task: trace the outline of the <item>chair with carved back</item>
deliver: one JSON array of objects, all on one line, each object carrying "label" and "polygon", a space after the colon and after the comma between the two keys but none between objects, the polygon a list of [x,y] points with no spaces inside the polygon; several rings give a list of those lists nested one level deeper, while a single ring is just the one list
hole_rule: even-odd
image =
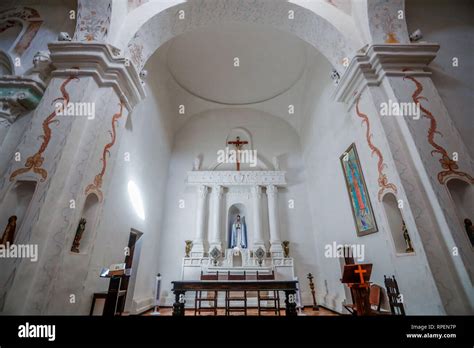
[{"label": "chair with carved back", "polygon": [[[247,293],[245,290],[241,291],[233,291],[227,290],[225,294],[225,314],[228,316],[232,312],[244,312],[244,315],[247,315]],[[230,281],[241,280],[246,280],[246,273],[244,270],[243,274],[239,273],[240,274],[232,274],[229,270],[227,279]],[[233,303],[239,304],[235,306],[230,305]]]},{"label": "chair with carved back", "polygon": [[[195,310],[194,315],[201,315],[201,311],[212,311],[217,316],[217,303],[218,295],[217,297],[218,291],[196,291],[195,300]],[[219,273],[211,274],[204,274],[202,270],[200,278],[202,280],[219,280]],[[210,307],[202,307],[202,302],[207,302]]]},{"label": "chair with carved back", "polygon": [[[382,289],[379,285],[375,284],[370,284],[369,293],[370,315],[382,315],[391,314],[388,312],[384,312],[380,310],[382,302]],[[357,308],[355,304],[347,304],[343,306],[353,315],[357,315]],[[351,290],[351,295],[353,295],[352,288]]]},{"label": "chair with carved back", "polygon": [[[258,290],[258,315],[260,316],[262,312],[267,311],[272,311],[276,315],[280,316],[280,302],[279,291],[276,290],[272,291],[264,291]],[[274,270],[272,270],[271,274],[262,274],[257,271],[257,280],[275,280]],[[266,302],[267,306],[262,306],[262,302]],[[268,307],[268,303],[271,303],[272,305]]]},{"label": "chair with carved back", "polygon": [[397,282],[394,275],[392,277],[388,277],[384,275],[384,281],[389,301],[390,308],[393,315],[405,315],[405,312],[402,297],[399,290]]}]

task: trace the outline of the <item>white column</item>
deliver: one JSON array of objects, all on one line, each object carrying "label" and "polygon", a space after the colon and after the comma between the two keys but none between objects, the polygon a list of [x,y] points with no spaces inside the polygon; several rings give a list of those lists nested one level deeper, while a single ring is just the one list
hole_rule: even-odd
[{"label": "white column", "polygon": [[262,229],[261,202],[262,192],[262,188],[256,184],[251,190],[253,198],[254,206],[254,212],[253,210],[254,215],[253,248],[255,250],[261,247],[265,250]]},{"label": "white column", "polygon": [[192,256],[204,256],[204,244],[205,224],[205,220],[207,208],[206,200],[208,192],[208,187],[204,185],[198,186],[198,197],[196,213],[196,234],[194,242],[193,240]]},{"label": "white column", "polygon": [[278,191],[278,187],[274,185],[268,185],[266,189],[267,194],[269,219],[270,241],[271,246],[269,251],[274,252],[282,252],[281,240],[279,227],[280,225],[278,207],[277,199]]},{"label": "white column", "polygon": [[222,251],[221,236],[221,225],[222,227],[221,219],[222,208],[221,210],[222,203],[223,188],[220,184],[213,187],[212,195],[213,199],[213,212],[211,232],[210,241],[210,251],[215,247]]}]

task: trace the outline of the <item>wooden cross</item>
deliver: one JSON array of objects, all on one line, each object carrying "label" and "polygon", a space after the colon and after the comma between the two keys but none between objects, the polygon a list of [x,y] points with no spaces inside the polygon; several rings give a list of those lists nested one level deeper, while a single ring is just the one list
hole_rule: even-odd
[{"label": "wooden cross", "polygon": [[362,285],[363,284],[365,283],[364,280],[363,273],[366,273],[367,271],[368,270],[363,270],[361,266],[362,265],[358,265],[358,269],[354,271],[354,273],[358,273],[360,277],[360,281]]},{"label": "wooden cross", "polygon": [[229,145],[233,145],[235,146],[237,151],[236,158],[236,170],[239,171],[240,171],[240,156],[239,152],[242,147],[242,145],[244,145],[248,144],[248,141],[240,141],[240,137],[238,136],[237,136],[235,141],[229,141],[228,143]]}]

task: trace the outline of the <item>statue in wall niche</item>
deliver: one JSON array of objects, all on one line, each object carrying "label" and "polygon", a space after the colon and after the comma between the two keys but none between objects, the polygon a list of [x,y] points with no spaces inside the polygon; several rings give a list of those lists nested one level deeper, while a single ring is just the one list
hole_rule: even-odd
[{"label": "statue in wall niche", "polygon": [[415,252],[412,246],[410,237],[406,226],[405,221],[403,221],[402,227],[403,235],[405,240],[406,246],[407,244],[406,253],[408,253]]},{"label": "statue in wall niche", "polygon": [[9,217],[8,222],[1,239],[0,241],[0,245],[8,246],[13,244],[14,240],[14,235],[16,230],[16,226],[17,216],[14,215]]},{"label": "statue in wall niche", "polygon": [[185,243],[185,257],[190,257],[190,254],[192,247],[193,244],[191,240],[186,240]]},{"label": "statue in wall niche", "polygon": [[232,225],[231,230],[230,243],[229,247],[232,248],[246,249],[247,247],[247,229],[245,221],[245,217],[238,215],[237,216],[235,221]]},{"label": "statue in wall niche", "polygon": [[466,218],[465,220],[464,218],[465,229],[471,244],[471,246],[474,246],[474,227],[472,222],[470,219]]},{"label": "statue in wall niche", "polygon": [[290,242],[286,240],[282,242],[282,245],[284,253],[284,257],[287,258],[289,257],[289,246]]},{"label": "statue in wall niche", "polygon": [[75,236],[72,247],[71,248],[71,252],[79,253],[80,252],[79,248],[80,246],[80,242],[82,238],[83,234],[85,230],[86,220],[85,218],[81,218],[79,222],[78,228],[77,228]]}]

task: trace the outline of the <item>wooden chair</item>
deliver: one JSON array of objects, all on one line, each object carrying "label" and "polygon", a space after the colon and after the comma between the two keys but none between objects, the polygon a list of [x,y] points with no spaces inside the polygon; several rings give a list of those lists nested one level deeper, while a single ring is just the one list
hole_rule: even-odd
[{"label": "wooden chair", "polygon": [[[276,315],[281,316],[280,309],[280,302],[279,291],[276,290],[268,292],[269,291],[261,291],[259,290],[257,295],[258,305],[258,315],[260,316],[263,311],[272,311]],[[260,274],[257,270],[257,280],[275,280],[274,270],[271,274]],[[262,307],[261,302],[265,301],[268,305],[268,301],[269,302],[274,304],[271,306]]]},{"label": "wooden chair", "polygon": [[[217,297],[218,291],[196,291],[195,300],[195,308],[194,315],[201,315],[201,311],[210,311],[214,312],[214,315],[217,315],[217,303],[218,295]],[[202,270],[200,278],[202,280],[218,280],[219,278],[218,273],[214,274],[204,274]],[[211,307],[202,307],[202,302],[207,302]],[[203,293],[206,295],[203,297]]]},{"label": "wooden chair", "polygon": [[[382,289],[379,285],[375,284],[370,284],[369,291],[369,304],[370,302],[371,315],[386,315],[391,313],[380,311],[381,306],[382,302]],[[353,315],[357,315],[357,309],[355,304],[348,304],[343,306]],[[354,296],[351,288],[351,294],[354,299]]]},{"label": "wooden chair", "polygon": [[405,315],[404,305],[400,297],[400,294],[397,282],[394,275],[392,279],[391,277],[386,277],[384,274],[384,281],[390,306],[391,311],[393,315]]},{"label": "wooden chair", "polygon": [[[244,315],[247,315],[247,291],[233,291],[227,290],[225,297],[225,314],[228,316],[232,312],[244,312]],[[229,270],[228,275],[228,281],[237,280],[246,280],[246,275],[245,271],[241,274],[231,274]],[[231,302],[243,303],[243,306],[231,306]]]}]

